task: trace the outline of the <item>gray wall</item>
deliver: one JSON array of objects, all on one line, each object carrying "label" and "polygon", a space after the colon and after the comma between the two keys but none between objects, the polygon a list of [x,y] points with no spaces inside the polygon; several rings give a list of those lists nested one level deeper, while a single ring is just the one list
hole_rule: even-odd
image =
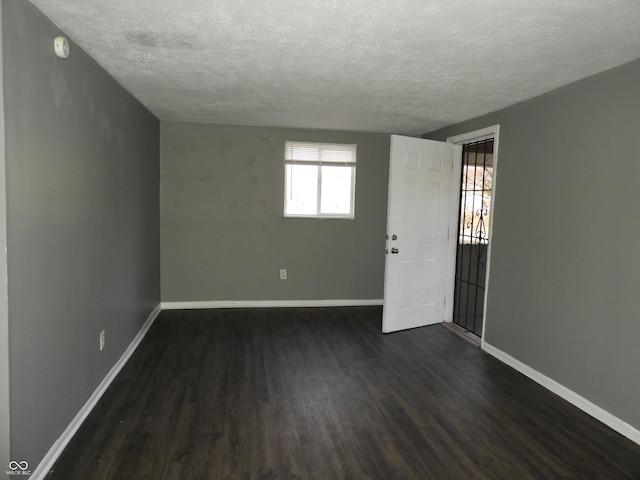
[{"label": "gray wall", "polygon": [[[11,455],[14,460],[26,460],[33,469],[68,425],[135,336],[160,299],[159,272],[159,122],[103,70],[73,43],[69,60],[59,60],[53,53],[53,38],[62,33],[27,1],[3,0],[3,46],[6,147],[11,409]],[[106,330],[106,349],[100,353],[98,346],[99,331]]]},{"label": "gray wall", "polygon": [[[161,193],[162,301],[376,299],[382,298],[389,152],[389,135],[271,128],[161,123]],[[357,143],[356,220],[283,219],[284,181],[284,144],[286,140],[345,143]],[[279,280],[279,268],[288,268],[288,281]]]},{"label": "gray wall", "polygon": [[429,138],[439,139],[499,123],[501,128],[496,184],[491,266],[485,337],[487,342],[546,375],[640,430],[640,364],[638,298],[640,271],[638,206],[640,183],[640,60],[625,66],[576,83],[552,93],[483,117],[428,134]]},{"label": "gray wall", "polygon": [[[9,334],[7,288],[7,272],[6,249],[7,242],[6,227],[5,150],[4,119],[4,99],[0,94],[0,477],[2,477],[10,460],[10,426],[9,363]],[[0,53],[2,50],[2,6],[0,2]],[[0,92],[3,92],[3,65],[0,60]]]}]

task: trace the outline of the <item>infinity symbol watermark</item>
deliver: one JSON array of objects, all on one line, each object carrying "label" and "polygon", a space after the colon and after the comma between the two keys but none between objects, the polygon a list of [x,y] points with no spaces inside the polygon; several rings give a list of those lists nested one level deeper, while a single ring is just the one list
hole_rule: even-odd
[{"label": "infinity symbol watermark", "polygon": [[27,461],[18,462],[16,461],[10,461],[9,464],[9,469],[12,470],[27,470],[29,465]]},{"label": "infinity symbol watermark", "polygon": [[17,475],[24,476],[29,476],[33,474],[29,469],[29,465],[27,461],[15,461],[11,460],[8,465],[10,469],[5,472],[7,476],[13,476]]}]

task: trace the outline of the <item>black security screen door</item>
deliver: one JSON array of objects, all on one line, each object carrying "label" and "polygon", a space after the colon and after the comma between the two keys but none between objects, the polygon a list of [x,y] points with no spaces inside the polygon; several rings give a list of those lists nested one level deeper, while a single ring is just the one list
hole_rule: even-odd
[{"label": "black security screen door", "polygon": [[493,151],[494,141],[492,138],[463,145],[458,244],[457,248],[453,321],[457,324],[479,336],[482,335],[487,258],[487,250],[489,242],[489,223],[491,204],[493,168]]}]

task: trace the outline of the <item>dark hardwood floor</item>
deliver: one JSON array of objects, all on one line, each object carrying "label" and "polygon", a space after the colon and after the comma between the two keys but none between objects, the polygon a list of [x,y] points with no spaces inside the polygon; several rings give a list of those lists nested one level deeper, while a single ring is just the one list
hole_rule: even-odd
[{"label": "dark hardwood floor", "polygon": [[640,479],[640,447],[490,356],[442,325],[385,335],[380,333],[381,307],[354,307],[348,308],[163,311],[138,348],[56,463],[46,480],[197,479],[481,479]]}]

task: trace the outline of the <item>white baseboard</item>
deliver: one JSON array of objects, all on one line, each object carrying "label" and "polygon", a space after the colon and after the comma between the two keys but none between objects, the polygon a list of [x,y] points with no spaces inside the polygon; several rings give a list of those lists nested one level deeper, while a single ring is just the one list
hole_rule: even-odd
[{"label": "white baseboard", "polygon": [[246,308],[283,307],[328,307],[351,306],[376,306],[384,304],[382,299],[354,299],[352,300],[255,300],[246,300],[232,301],[228,300],[220,301],[204,301],[182,302],[162,302],[161,305],[162,310],[194,309]]},{"label": "white baseboard", "polygon": [[549,390],[553,392],[588,414],[634,442],[640,445],[640,431],[624,421],[591,402],[573,391],[495,347],[483,341],[482,345],[482,349],[491,355],[510,366]]},{"label": "white baseboard", "polygon": [[107,389],[134,352],[161,311],[160,303],[151,313],[128,347],[104,378],[93,393],[59,438],[46,454],[33,472],[30,478],[32,480],[39,480],[43,479],[53,466],[55,462]]}]

